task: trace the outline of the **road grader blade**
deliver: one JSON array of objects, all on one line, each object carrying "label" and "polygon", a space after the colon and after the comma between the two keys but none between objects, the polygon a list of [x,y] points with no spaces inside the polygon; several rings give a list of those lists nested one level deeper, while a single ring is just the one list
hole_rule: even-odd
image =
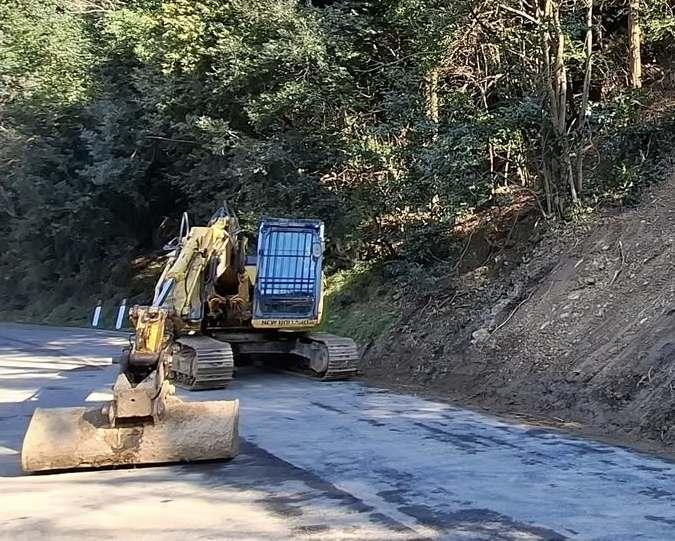
[{"label": "road grader blade", "polygon": [[173,395],[165,398],[163,414],[159,420],[117,425],[106,412],[106,408],[87,408],[83,407],[47,409],[37,408],[34,413],[23,443],[21,459],[23,470],[30,472],[185,462],[232,458],[238,454],[238,430],[239,408],[238,400],[226,401],[184,402]]}]

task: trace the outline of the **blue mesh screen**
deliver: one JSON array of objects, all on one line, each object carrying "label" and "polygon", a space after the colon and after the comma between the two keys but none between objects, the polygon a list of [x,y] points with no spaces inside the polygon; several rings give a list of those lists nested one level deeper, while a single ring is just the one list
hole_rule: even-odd
[{"label": "blue mesh screen", "polygon": [[320,254],[313,253],[317,244],[321,245],[316,230],[281,228],[263,229],[259,245],[256,292],[257,298],[257,312],[259,317],[312,317],[316,312],[321,277]]}]

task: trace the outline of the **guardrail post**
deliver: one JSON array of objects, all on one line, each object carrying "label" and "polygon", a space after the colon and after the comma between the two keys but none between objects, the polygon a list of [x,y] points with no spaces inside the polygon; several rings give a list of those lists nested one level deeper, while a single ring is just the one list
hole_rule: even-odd
[{"label": "guardrail post", "polygon": [[91,326],[96,328],[99,324],[102,308],[102,300],[99,300],[96,307],[95,307],[92,318]]},{"label": "guardrail post", "polygon": [[117,330],[121,329],[126,311],[127,307],[127,298],[123,298],[118,310],[115,328]]}]

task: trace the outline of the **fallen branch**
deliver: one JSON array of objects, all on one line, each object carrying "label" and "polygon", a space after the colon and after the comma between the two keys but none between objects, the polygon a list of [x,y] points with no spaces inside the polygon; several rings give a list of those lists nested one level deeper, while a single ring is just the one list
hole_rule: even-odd
[{"label": "fallen branch", "polygon": [[621,259],[621,264],[620,268],[616,271],[611,281],[610,282],[609,286],[612,286],[618,277],[621,273],[625,264],[625,255],[623,250],[622,241],[620,240],[619,239],[618,243]]},{"label": "fallen branch", "polygon": [[151,135],[146,135],[145,138],[148,139],[164,141],[181,143],[192,144],[199,144],[199,142],[198,141],[182,139],[171,138],[159,136]]},{"label": "fallen branch", "polygon": [[454,266],[453,268],[453,272],[454,272],[458,271],[461,265],[470,245],[474,232],[475,231],[471,231],[464,248],[458,260]]},{"label": "fallen branch", "polygon": [[434,307],[436,308],[434,309],[438,310],[442,308],[449,303],[453,302],[456,298],[458,295],[459,291],[457,291],[450,297],[448,297]]},{"label": "fallen branch", "polygon": [[510,321],[520,307],[528,301],[533,295],[536,289],[533,289],[531,293],[522,301],[518,304],[506,319],[499,325],[495,328],[491,335],[493,335]]}]

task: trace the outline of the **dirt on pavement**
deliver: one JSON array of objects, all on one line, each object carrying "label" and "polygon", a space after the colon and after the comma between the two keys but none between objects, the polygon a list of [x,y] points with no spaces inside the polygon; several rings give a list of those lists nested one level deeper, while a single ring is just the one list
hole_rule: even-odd
[{"label": "dirt on pavement", "polygon": [[675,237],[675,178],[646,194],[640,208],[602,215],[590,224],[551,228],[542,234],[535,209],[521,220],[505,246],[490,263],[439,281],[438,292],[434,297],[414,299],[402,309],[401,317],[391,330],[368,349],[364,359],[366,379],[379,385],[416,390],[449,400],[573,428],[675,456],[675,262],[673,258]]}]

